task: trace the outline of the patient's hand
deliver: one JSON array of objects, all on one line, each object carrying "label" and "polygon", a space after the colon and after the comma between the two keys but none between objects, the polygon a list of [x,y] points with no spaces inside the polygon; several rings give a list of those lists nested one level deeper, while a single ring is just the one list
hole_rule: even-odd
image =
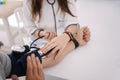
[{"label": "patient's hand", "polygon": [[81,47],[82,46],[86,44],[90,41],[91,34],[89,29],[86,25],[86,27],[82,27],[78,32],[78,34],[77,39]]}]

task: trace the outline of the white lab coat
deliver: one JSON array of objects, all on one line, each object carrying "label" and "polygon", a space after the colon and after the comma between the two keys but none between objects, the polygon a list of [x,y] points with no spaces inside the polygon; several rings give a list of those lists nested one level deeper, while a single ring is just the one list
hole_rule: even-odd
[{"label": "white lab coat", "polygon": [[[30,35],[31,36],[31,40],[37,39],[30,34],[33,33],[36,29],[40,28],[41,29],[49,29],[53,31],[55,31],[54,20],[54,18],[51,5],[46,1],[48,0],[43,0],[42,12],[42,16],[40,20],[40,22],[38,22],[38,16],[37,18],[34,22],[32,19],[31,14],[31,6],[29,2],[31,0],[26,0],[24,1],[23,12],[23,18],[25,26],[25,27],[27,31]],[[77,24],[78,22],[78,21],[77,17],[74,17],[68,14],[69,13],[64,13],[60,10],[58,5],[57,0],[56,1],[54,5],[55,12],[57,25],[57,35],[58,35],[64,32],[67,26],[69,26],[71,24]],[[76,5],[75,0],[67,0],[69,1],[69,5],[70,11],[71,11],[73,15],[77,16],[76,7]],[[35,46],[40,47],[48,43],[47,42],[47,41],[43,39],[39,39],[41,40],[36,41],[34,45]]]}]

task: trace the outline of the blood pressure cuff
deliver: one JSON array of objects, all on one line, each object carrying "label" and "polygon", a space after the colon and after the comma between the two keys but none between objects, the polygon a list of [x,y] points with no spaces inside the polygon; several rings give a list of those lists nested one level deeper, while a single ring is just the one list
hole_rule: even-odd
[{"label": "blood pressure cuff", "polygon": [[27,60],[26,60],[28,55],[29,57],[31,54],[35,54],[35,56],[37,56],[42,64],[42,59],[40,55],[40,53],[38,53],[38,50],[35,50],[24,54],[19,57],[17,57],[12,54],[8,55],[9,56],[11,60],[12,66],[11,72],[9,77],[11,77],[12,74],[16,74],[18,77],[23,76],[27,75],[26,74],[27,64]]}]

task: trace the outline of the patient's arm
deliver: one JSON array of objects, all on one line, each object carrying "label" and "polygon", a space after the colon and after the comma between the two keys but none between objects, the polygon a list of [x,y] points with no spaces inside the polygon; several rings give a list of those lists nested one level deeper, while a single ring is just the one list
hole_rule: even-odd
[{"label": "patient's arm", "polygon": [[[65,56],[73,50],[74,50],[75,47],[73,42],[71,40],[62,51],[63,52],[54,52],[49,54],[52,54],[43,59],[43,66],[44,68],[53,66],[57,64],[62,60],[63,60]],[[80,46],[84,46],[85,45],[89,42],[90,38],[90,32],[88,27],[83,27],[79,30],[78,31],[77,35],[74,36],[77,41],[78,41]],[[42,52],[42,49],[41,50]]]}]

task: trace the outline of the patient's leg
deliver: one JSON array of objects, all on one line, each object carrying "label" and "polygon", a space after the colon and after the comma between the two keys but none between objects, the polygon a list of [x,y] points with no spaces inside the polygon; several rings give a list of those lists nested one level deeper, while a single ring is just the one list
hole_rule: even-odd
[{"label": "patient's leg", "polygon": [[[50,67],[60,62],[67,54],[73,50],[74,50],[75,47],[73,42],[71,40],[71,43],[70,41],[64,49],[62,53],[57,53],[52,55],[48,57],[43,59],[43,67]],[[88,43],[90,39],[90,32],[88,28],[86,27],[81,28],[78,32],[78,33],[75,37],[77,41],[78,41],[80,46],[82,46]]]}]

